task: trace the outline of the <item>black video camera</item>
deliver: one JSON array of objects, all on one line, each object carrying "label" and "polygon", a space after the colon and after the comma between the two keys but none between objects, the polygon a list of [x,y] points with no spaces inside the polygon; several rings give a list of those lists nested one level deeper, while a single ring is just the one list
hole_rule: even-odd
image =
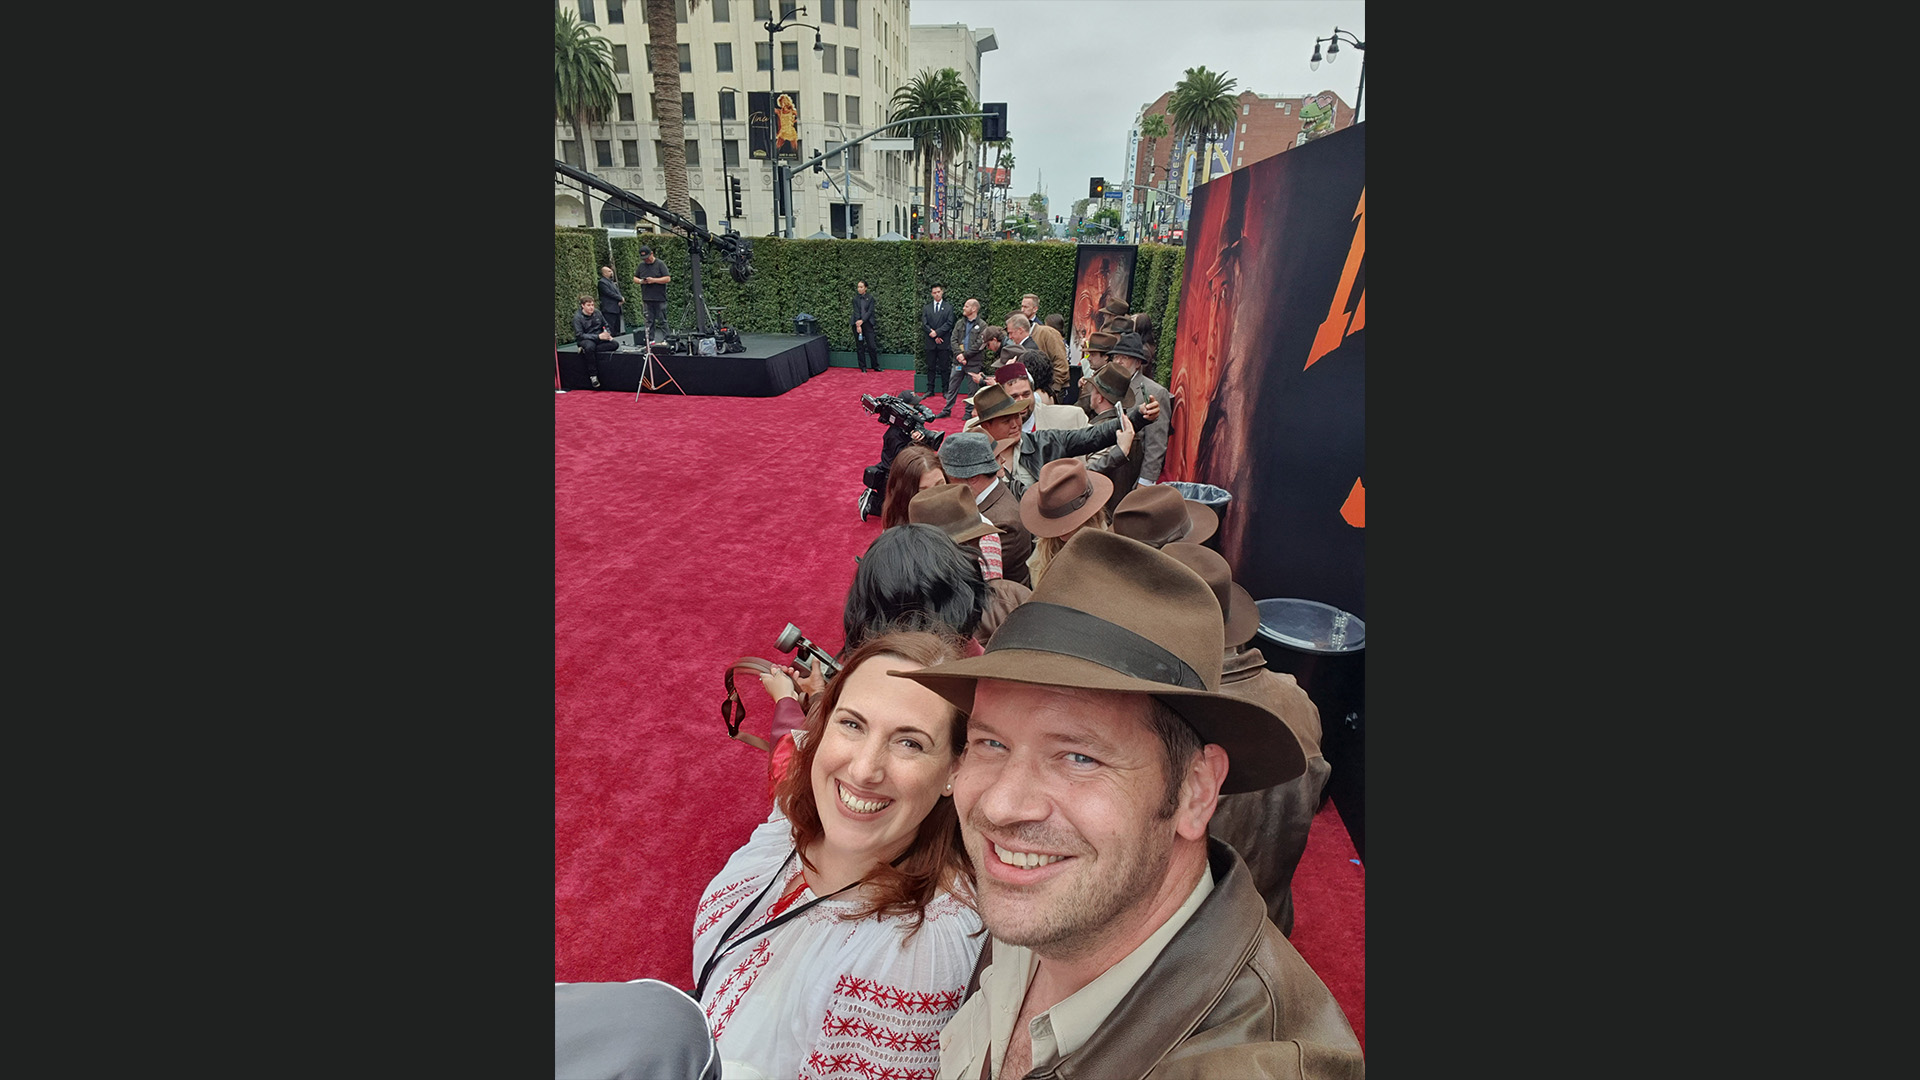
[{"label": "black video camera", "polygon": [[901,428],[909,434],[935,417],[933,411],[925,406],[888,394],[878,396],[863,394],[861,400],[863,407],[880,422]]},{"label": "black video camera", "polygon": [[824,678],[830,680],[838,674],[839,664],[828,654],[805,637],[794,624],[788,623],[777,640],[776,647],[782,652],[793,652],[798,649],[797,659],[812,659]]}]

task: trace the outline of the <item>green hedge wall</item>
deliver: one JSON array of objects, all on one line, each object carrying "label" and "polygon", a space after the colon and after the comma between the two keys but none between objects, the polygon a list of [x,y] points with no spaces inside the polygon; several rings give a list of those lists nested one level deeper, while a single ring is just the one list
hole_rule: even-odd
[{"label": "green hedge wall", "polygon": [[[917,372],[925,373],[925,342],[918,314],[938,281],[957,311],[969,296],[981,300],[983,318],[999,324],[1027,291],[1039,296],[1041,314],[1070,314],[1077,248],[1073,245],[991,241],[790,240],[759,236],[752,239],[754,275],[745,286],[734,281],[723,259],[712,255],[703,261],[703,283],[710,312],[718,309],[717,322],[743,333],[792,334],[797,313],[811,313],[834,351],[853,351],[850,313],[855,281],[865,280],[878,303],[881,352],[915,355]],[[690,266],[685,237],[663,233],[611,241],[615,273],[629,304],[628,326],[645,319],[634,275],[642,245],[652,247],[674,277],[668,288],[669,318],[676,329],[692,327]],[[580,293],[594,294],[598,269],[607,259],[593,255],[596,232],[604,243],[605,229],[556,228],[555,267],[556,338],[561,344],[571,340],[571,320]],[[1173,332],[1171,302],[1178,295],[1183,248],[1143,244],[1137,261],[1130,304],[1155,316],[1169,357]]]},{"label": "green hedge wall", "polygon": [[556,228],[554,288],[556,344],[569,344],[573,342],[572,315],[579,310],[578,296],[583,295],[597,295],[595,281],[598,275],[591,248],[592,238],[580,229]]},{"label": "green hedge wall", "polygon": [[1185,247],[1172,249],[1171,265],[1167,274],[1168,284],[1165,294],[1164,316],[1155,319],[1160,344],[1156,355],[1158,371],[1157,381],[1163,386],[1170,385],[1170,370],[1178,327],[1180,293],[1184,275]]},{"label": "green hedge wall", "polygon": [[573,226],[570,230],[579,232],[590,237],[592,242],[591,249],[596,275],[600,266],[609,265],[609,236],[607,228],[597,227]]}]

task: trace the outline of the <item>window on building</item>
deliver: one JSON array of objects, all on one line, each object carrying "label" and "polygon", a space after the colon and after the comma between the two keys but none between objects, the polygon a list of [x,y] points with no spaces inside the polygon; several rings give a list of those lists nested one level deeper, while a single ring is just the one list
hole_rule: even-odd
[{"label": "window on building", "polygon": [[594,140],[596,163],[598,167],[606,168],[613,166],[612,146],[610,140]]},{"label": "window on building", "polygon": [[650,74],[654,71],[653,62],[652,49],[651,45],[644,45],[643,51],[646,62],[646,71]]},{"label": "window on building", "polygon": [[722,91],[719,96],[719,118],[724,121],[737,120],[735,94],[730,91]]},{"label": "window on building", "polygon": [[732,47],[731,43],[715,43],[716,72],[733,72]]},{"label": "window on building", "polygon": [[627,45],[613,45],[614,69],[616,73],[629,73],[629,54]]},{"label": "window on building", "polygon": [[650,110],[650,120],[657,121],[661,119],[657,94],[649,94]]},{"label": "window on building", "polygon": [[618,116],[621,121],[631,122],[635,120],[634,111],[634,102],[632,93],[622,93],[617,95]]},{"label": "window on building", "polygon": [[723,164],[728,168],[737,168],[740,164],[739,140],[724,140],[722,145],[723,153]]},{"label": "window on building", "polygon": [[730,9],[728,0],[711,0],[711,6],[713,10],[713,21],[717,23],[730,22]]},{"label": "window on building", "polygon": [[836,22],[835,6],[835,0],[820,0],[821,19],[823,23],[831,24]]},{"label": "window on building", "polygon": [[772,21],[770,6],[769,0],[754,0],[754,20],[758,22]]},{"label": "window on building", "polygon": [[593,0],[579,0],[578,7],[582,21],[595,24],[596,20],[595,6]]},{"label": "window on building", "polygon": [[623,0],[607,0],[607,20],[609,24],[624,24]]},{"label": "window on building", "polygon": [[781,42],[781,70],[794,71],[799,70],[798,51],[799,47],[797,42]]},{"label": "window on building", "polygon": [[584,168],[585,164],[581,157],[580,143],[576,140],[562,140],[562,157],[568,164],[578,168]]},{"label": "window on building", "polygon": [[824,104],[823,117],[828,122],[839,123],[839,95],[834,93],[823,93]]},{"label": "window on building", "polygon": [[847,46],[844,50],[844,57],[845,61],[844,70],[844,75],[856,77],[860,74],[859,67],[859,49]]},{"label": "window on building", "polygon": [[1239,128],[1239,134],[1245,134],[1247,129],[1247,125],[1243,123]]},{"label": "window on building", "polygon": [[857,4],[854,0],[850,0],[844,7],[844,25],[849,28],[858,28],[857,15]]},{"label": "window on building", "polygon": [[638,147],[638,140],[622,140],[621,144],[622,150],[622,163],[629,168],[637,168],[641,167],[640,155]]},{"label": "window on building", "polygon": [[860,97],[855,95],[847,95],[845,99],[846,109],[846,122],[857,125],[861,123],[860,110]]},{"label": "window on building", "polygon": [[1248,115],[1250,111],[1250,104],[1243,104],[1242,111],[1242,115]]},{"label": "window on building", "polygon": [[676,22],[683,24],[688,23],[688,9],[686,0],[675,0],[675,8]]},{"label": "window on building", "polygon": [[863,171],[862,164],[862,145],[855,145],[850,147],[845,151],[849,159],[848,166],[852,171]]},{"label": "window on building", "polygon": [[684,73],[692,71],[691,47],[690,43],[680,43],[677,47],[679,70]]},{"label": "window on building", "polygon": [[771,71],[771,44],[755,42],[756,60],[756,71]]},{"label": "window on building", "polygon": [[685,143],[685,158],[686,164],[689,168],[698,167],[700,163],[699,144],[696,139],[687,139]]},{"label": "window on building", "polygon": [[826,74],[837,74],[837,46],[825,44],[821,52],[822,72]]}]

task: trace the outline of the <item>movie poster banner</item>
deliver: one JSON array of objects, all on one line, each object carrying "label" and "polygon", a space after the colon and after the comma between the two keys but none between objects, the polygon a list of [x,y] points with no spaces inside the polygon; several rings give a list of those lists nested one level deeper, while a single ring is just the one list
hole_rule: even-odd
[{"label": "movie poster banner", "polygon": [[1100,328],[1103,321],[1099,313],[1110,299],[1128,300],[1137,251],[1135,245],[1107,245],[1079,244],[1078,249],[1069,344],[1079,347],[1087,335]]},{"label": "movie poster banner", "polygon": [[796,104],[797,91],[782,92],[774,95],[770,106],[768,92],[748,91],[749,158],[753,160],[768,160],[771,146],[778,160],[798,161],[801,155],[798,128],[800,118]]},{"label": "movie poster banner", "polygon": [[1238,169],[1199,187],[1193,203],[1169,388],[1177,398],[1163,478],[1217,485],[1233,496],[1221,512],[1218,543],[1238,582],[1257,599],[1296,598],[1324,603],[1365,619],[1364,557],[1365,387],[1365,126],[1363,122]]}]

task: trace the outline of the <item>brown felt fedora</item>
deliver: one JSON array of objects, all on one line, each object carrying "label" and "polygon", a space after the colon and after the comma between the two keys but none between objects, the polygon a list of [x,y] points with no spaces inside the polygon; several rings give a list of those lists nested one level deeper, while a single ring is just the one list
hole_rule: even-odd
[{"label": "brown felt fedora", "polygon": [[1001,384],[994,382],[983,386],[970,400],[977,418],[982,422],[1004,416],[1028,411],[1033,405],[1033,398],[1014,399]]},{"label": "brown felt fedora", "polygon": [[1084,458],[1071,457],[1051,460],[1043,465],[1036,480],[1026,491],[1020,501],[1021,522],[1034,537],[1055,537],[1064,535],[1086,523],[1102,511],[1113,491],[1112,479],[1087,468]]},{"label": "brown felt fedora", "polygon": [[949,482],[933,486],[914,495],[908,503],[908,519],[910,523],[929,524],[942,529],[957,543],[965,543],[991,533],[998,534],[999,528],[982,517],[974,494],[968,485]]},{"label": "brown felt fedora", "polygon": [[1104,329],[1091,332],[1085,340],[1084,346],[1087,350],[1104,353],[1109,351],[1118,341],[1118,334]]},{"label": "brown felt fedora", "polygon": [[1136,485],[1135,490],[1125,495],[1115,508],[1113,522],[1114,532],[1157,548],[1173,542],[1201,543],[1214,534],[1218,526],[1218,514],[1205,504],[1182,498],[1179,489],[1163,484]]},{"label": "brown felt fedora", "polygon": [[1195,543],[1174,541],[1160,549],[1195,571],[1206,581],[1221,604],[1225,621],[1225,641],[1228,646],[1241,646],[1254,635],[1260,623],[1260,615],[1253,597],[1246,589],[1233,581],[1230,566],[1219,553]]},{"label": "brown felt fedora", "polygon": [[1108,364],[1097,370],[1093,377],[1101,395],[1110,402],[1124,407],[1131,388],[1129,376],[1116,366]]},{"label": "brown felt fedora", "polygon": [[1100,311],[1108,316],[1122,316],[1130,314],[1130,308],[1128,302],[1122,298],[1111,297],[1107,301]]},{"label": "brown felt fedora", "polygon": [[993,634],[984,655],[894,674],[920,682],[970,714],[978,679],[1152,695],[1187,721],[1205,742],[1222,746],[1230,764],[1221,794],[1255,791],[1285,783],[1305,771],[1300,743],[1280,716],[1264,706],[1220,691],[1225,631],[1221,604],[1205,580],[1177,559],[1138,542],[1108,532],[1082,530],[1063,547],[1030,600],[1014,609]]}]

